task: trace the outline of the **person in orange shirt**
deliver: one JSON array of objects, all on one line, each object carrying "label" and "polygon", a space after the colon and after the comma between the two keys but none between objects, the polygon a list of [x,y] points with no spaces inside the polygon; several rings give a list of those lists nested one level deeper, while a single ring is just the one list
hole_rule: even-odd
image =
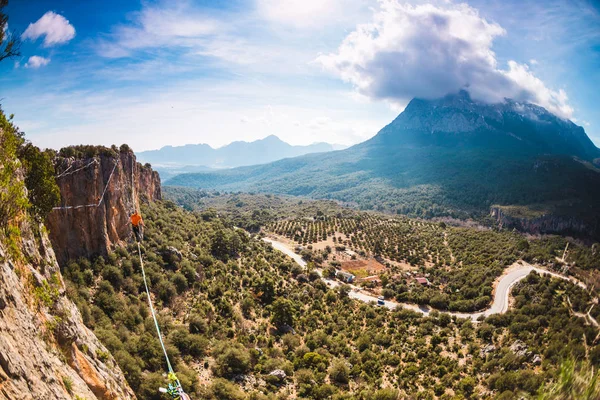
[{"label": "person in orange shirt", "polygon": [[143,239],[143,233],[142,229],[144,224],[141,216],[137,211],[132,215],[131,215],[130,219],[132,226],[133,231],[138,242],[141,242]]}]

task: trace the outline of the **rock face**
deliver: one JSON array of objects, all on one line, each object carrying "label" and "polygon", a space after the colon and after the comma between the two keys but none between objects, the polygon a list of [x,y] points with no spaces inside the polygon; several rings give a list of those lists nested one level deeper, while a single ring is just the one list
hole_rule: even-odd
[{"label": "rock face", "polygon": [[511,229],[516,229],[520,231],[537,234],[554,233],[580,235],[584,235],[590,232],[598,231],[599,227],[591,225],[576,217],[562,216],[550,214],[545,214],[529,218],[510,215],[504,211],[502,207],[491,207],[490,212],[491,217],[497,222],[500,228]]},{"label": "rock face", "polygon": [[508,149],[520,148],[536,154],[563,154],[591,161],[600,155],[600,151],[586,134],[583,128],[554,115],[543,108],[527,102],[519,102],[509,99],[497,104],[488,104],[472,100],[467,91],[462,91],[457,94],[451,94],[440,99],[430,100],[413,99],[398,117],[375,137],[369,140],[374,142],[381,141],[387,143],[409,139],[412,144],[417,143],[452,145],[459,143],[466,145],[477,145],[486,144],[491,148],[503,143],[509,145]]},{"label": "rock face", "polygon": [[20,235],[19,241],[10,243],[0,232],[0,400],[37,399],[98,399],[111,400],[135,398],[120,369],[107,350],[84,324],[77,308],[65,295],[65,289],[58,264],[43,225],[35,225],[27,217],[19,223]]},{"label": "rock face", "polygon": [[55,161],[58,174],[57,181],[61,194],[61,206],[50,213],[47,219],[50,236],[58,261],[62,264],[71,259],[107,254],[111,248],[130,238],[132,233],[128,217],[139,207],[139,201],[161,200],[161,185],[159,175],[148,166],[143,166],[137,162],[134,154],[131,150],[119,151],[107,149],[94,157],[80,158],[70,158],[58,157]]}]

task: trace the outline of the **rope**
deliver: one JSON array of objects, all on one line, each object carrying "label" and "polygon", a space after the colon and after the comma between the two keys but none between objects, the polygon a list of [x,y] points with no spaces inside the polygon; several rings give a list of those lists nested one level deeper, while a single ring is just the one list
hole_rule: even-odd
[{"label": "rope", "polygon": [[56,179],[60,178],[64,176],[71,175],[86,168],[95,163],[99,163],[97,159],[93,159],[93,161],[92,161],[86,165],[68,173],[66,172],[68,171],[72,168],[74,164],[72,164],[64,171],[56,177]]},{"label": "rope", "polygon": [[[61,210],[76,209],[90,207],[99,207],[103,201],[106,191],[118,164],[119,160],[117,159],[106,184],[101,197],[98,203],[82,205],[74,206],[53,207],[52,211],[53,210]],[[70,174],[74,173],[88,166],[97,161],[98,160],[94,160],[94,161],[90,163],[86,166],[73,171]]]},{"label": "rope", "polygon": [[135,193],[134,174],[134,164],[133,157],[131,157],[131,178],[132,198],[132,208],[134,212],[137,211],[136,203],[135,198],[136,198]]},{"label": "rope", "polygon": [[144,283],[148,301],[151,312],[157,332],[160,343],[167,363],[169,373],[174,373],[173,369],[171,364],[163,341],[162,336],[157,319],[151,298],[147,282],[143,261],[141,251],[140,243],[137,242],[138,251],[142,273]]},{"label": "rope", "polygon": [[[141,250],[140,242],[138,240],[137,244],[141,270],[148,302],[151,312],[161,347],[164,354],[168,369],[169,379],[173,381],[175,385],[173,388],[170,383],[169,388],[175,390],[180,399],[190,399],[184,391],[179,380],[176,376],[169,358],[166,349],[153,305],[147,281]],[[110,182],[119,162],[119,159],[117,159],[106,184],[101,197],[97,204],[91,204],[75,206],[55,207],[52,210],[67,209],[75,209],[87,207],[99,207],[102,203]],[[135,194],[134,167],[133,158],[132,160],[131,176],[132,192],[132,205],[135,212]],[[97,159],[96,159],[85,166],[73,171],[67,173],[72,166],[72,165],[56,178],[58,178],[75,173],[85,168],[89,167],[92,163],[97,163]],[[175,399],[175,396],[172,392],[171,394]]]},{"label": "rope", "polygon": [[64,171],[62,171],[64,172],[60,174],[55,178],[59,178],[63,176],[72,168],[74,164],[72,164]]},{"label": "rope", "polygon": [[168,368],[169,378],[174,380],[175,384],[175,388],[182,399],[188,398],[183,389],[180,382],[176,376],[169,359],[163,340],[162,336],[153,305],[149,289],[145,272],[141,250],[140,241],[137,242],[138,252],[142,274],[143,279],[148,302],[151,312],[157,333],[165,358]]}]

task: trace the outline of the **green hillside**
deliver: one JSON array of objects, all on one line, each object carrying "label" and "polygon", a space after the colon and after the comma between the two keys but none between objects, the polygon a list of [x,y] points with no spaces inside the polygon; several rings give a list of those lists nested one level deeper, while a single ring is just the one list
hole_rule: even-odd
[{"label": "green hillside", "polygon": [[[268,245],[242,231],[231,227],[226,216],[219,218],[213,213],[190,213],[169,202],[159,202],[142,208],[147,227],[143,250],[147,272],[171,359],[186,390],[194,398],[222,400],[233,399],[421,399],[490,398],[502,395],[503,399],[519,398],[516,393],[535,394],[544,382],[551,382],[562,359],[587,357],[592,364],[600,362],[600,348],[593,341],[597,329],[572,315],[566,300],[568,296],[575,311],[584,312],[591,300],[588,294],[570,283],[532,275],[515,287],[515,309],[506,314],[493,316],[478,324],[437,313],[427,316],[401,309],[393,311],[349,299],[345,289],[330,290],[314,272],[306,272]],[[134,245],[103,258],[72,262],[63,268],[69,295],[78,305],[85,321],[112,353],[140,399],[160,399],[158,387],[163,381],[164,366],[160,348],[145,300],[138,262]],[[499,255],[507,251],[504,247],[478,244]],[[489,234],[480,239],[502,241],[501,235]],[[523,354],[515,350],[515,343],[528,349]],[[540,355],[541,365],[537,366],[534,355]],[[469,238],[458,230],[457,237]]]},{"label": "green hillside", "polygon": [[400,116],[371,139],[346,150],[282,160],[274,163],[211,173],[183,174],[168,180],[167,185],[234,191],[254,191],[335,199],[356,204],[363,209],[376,209],[422,217],[445,216],[464,217],[487,215],[491,205],[534,205],[547,209],[549,213],[585,221],[585,234],[599,235],[600,229],[600,169],[593,162],[600,153],[581,128],[555,117],[539,107],[528,105],[533,116],[525,116],[512,110],[513,104],[488,105],[472,102],[468,95],[460,94],[435,101],[414,100]]}]

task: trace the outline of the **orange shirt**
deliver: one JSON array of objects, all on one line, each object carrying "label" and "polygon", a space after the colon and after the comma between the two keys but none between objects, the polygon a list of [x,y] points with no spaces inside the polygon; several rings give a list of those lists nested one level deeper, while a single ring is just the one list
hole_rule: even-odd
[{"label": "orange shirt", "polygon": [[142,221],[142,217],[137,213],[136,213],[132,215],[131,216],[130,218],[132,225],[137,226],[138,226],[141,221]]}]

